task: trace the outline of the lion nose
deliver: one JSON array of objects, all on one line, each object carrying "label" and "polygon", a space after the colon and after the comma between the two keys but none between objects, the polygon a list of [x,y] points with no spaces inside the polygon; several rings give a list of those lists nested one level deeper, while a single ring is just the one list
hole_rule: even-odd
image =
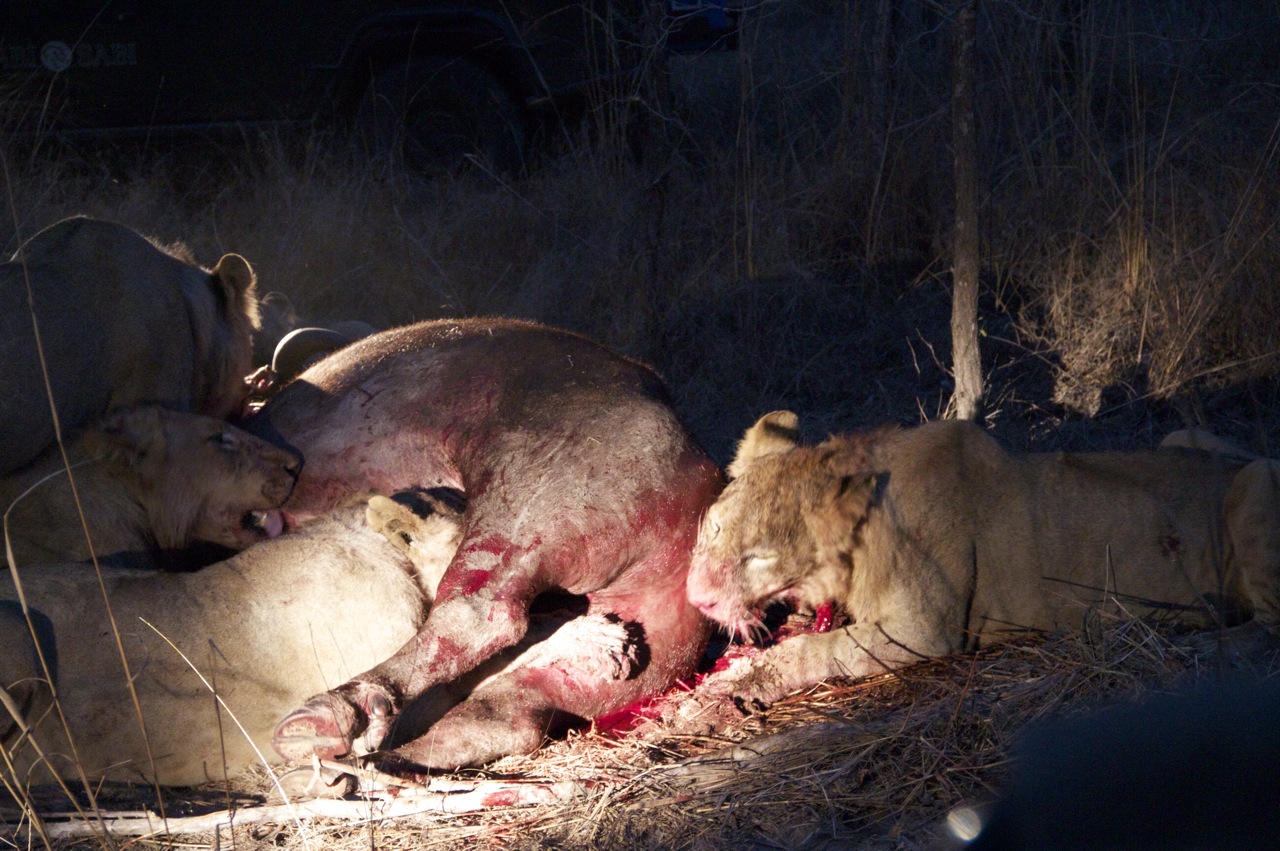
[{"label": "lion nose", "polygon": [[712,611],[716,608],[716,601],[709,593],[707,589],[699,588],[691,584],[687,587],[687,598],[691,604],[705,614],[710,615]]},{"label": "lion nose", "polygon": [[299,456],[292,453],[287,453],[287,459],[283,465],[285,472],[296,482],[303,466],[303,459]]},{"label": "lion nose", "polygon": [[721,620],[717,615],[715,604],[707,601],[693,601],[694,607],[700,611],[702,615],[713,620],[719,621]]}]

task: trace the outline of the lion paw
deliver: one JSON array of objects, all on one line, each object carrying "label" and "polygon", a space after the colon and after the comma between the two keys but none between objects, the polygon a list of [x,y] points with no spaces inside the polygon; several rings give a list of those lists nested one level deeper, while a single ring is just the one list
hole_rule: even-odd
[{"label": "lion paw", "polygon": [[743,720],[745,714],[735,703],[730,696],[705,693],[695,690],[680,700],[672,703],[663,711],[660,724],[657,728],[663,735],[708,736],[720,733]]},{"label": "lion paw", "polygon": [[662,721],[668,732],[683,735],[709,735],[721,732],[767,709],[775,699],[773,690],[762,684],[760,672],[743,660],[728,669],[707,676],[696,688],[670,703],[663,713]]}]

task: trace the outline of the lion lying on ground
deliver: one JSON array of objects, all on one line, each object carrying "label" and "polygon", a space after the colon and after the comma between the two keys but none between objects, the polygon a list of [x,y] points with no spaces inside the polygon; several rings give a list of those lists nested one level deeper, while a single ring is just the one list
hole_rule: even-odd
[{"label": "lion lying on ground", "polygon": [[28,301],[29,281],[43,350],[62,429],[67,432],[109,409],[145,402],[220,417],[239,411],[248,391],[243,379],[251,370],[252,337],[259,322],[254,273],[241,256],[227,253],[210,271],[197,266],[183,250],[161,248],[124,225],[77,216],[57,223],[30,238],[0,270],[0,427],[0,476],[26,465],[55,440]]},{"label": "lion lying on ground", "polygon": [[832,438],[816,447],[797,446],[797,417],[788,411],[766,415],[748,431],[729,470],[733,480],[702,520],[688,583],[689,598],[705,613],[744,638],[760,628],[762,606],[779,599],[811,611],[841,610],[850,623],[842,628],[788,639],[705,681],[708,694],[743,705],[764,706],[791,692],[833,676],[863,677],[920,660],[978,647],[1017,631],[1080,627],[1086,609],[1109,609],[1127,617],[1163,613],[1198,624],[1222,623],[1241,616],[1273,622],[1280,613],[1280,482],[1276,464],[1189,449],[1075,454],[1010,454],[974,425],[953,421]]},{"label": "lion lying on ground", "polygon": [[[119,409],[103,416],[68,442],[67,449],[84,518],[96,555],[152,565],[155,559],[197,543],[209,543],[236,550],[281,533],[284,522],[279,507],[289,495],[301,466],[297,457],[219,419],[148,406]],[[7,511],[5,526],[17,565],[88,560],[91,554],[60,451],[51,447],[30,466],[0,480],[0,512]]]},{"label": "lion lying on ground", "polygon": [[[0,681],[35,734],[35,742],[60,776],[76,778],[76,758],[88,776],[122,780],[153,778],[167,784],[191,784],[222,777],[224,745],[227,769],[239,772],[270,753],[270,736],[278,719],[311,693],[341,682],[391,653],[416,633],[424,617],[425,603],[458,544],[458,512],[439,500],[428,501],[427,518],[410,525],[391,501],[376,497],[369,509],[362,503],[338,509],[326,519],[195,572],[175,574],[104,568],[103,578],[146,721],[147,750],[95,576],[57,564],[21,569],[23,588],[44,656],[52,668],[63,715],[71,728],[73,752],[50,705],[46,678],[9,576],[0,574],[0,641]],[[50,780],[31,741],[18,739],[18,724],[0,709],[0,734],[16,764],[19,785]],[[217,690],[229,712],[219,712],[212,693],[179,654],[180,650]],[[391,519],[399,546],[393,547],[380,530]],[[250,732],[250,742],[236,728],[236,720]],[[365,521],[368,510],[377,528]]]},{"label": "lion lying on ground", "polygon": [[[276,721],[310,694],[343,681],[394,652],[418,631],[461,537],[465,499],[456,490],[414,490],[341,507],[296,532],[262,544],[195,573],[158,575],[106,568],[103,575],[146,721],[147,750],[94,576],[55,565],[21,570],[24,592],[45,659],[56,666],[55,680],[78,760],[88,777],[133,781],[147,776],[165,784],[193,784],[239,772],[274,753],[268,748]],[[424,728],[461,701],[488,701],[522,671],[548,673],[578,656],[592,655],[598,677],[626,678],[639,667],[636,636],[613,618],[574,612],[551,612],[535,618],[523,642],[460,680],[427,692],[397,721],[401,736],[417,737]],[[20,725],[0,709],[0,738],[15,761],[19,786],[50,779],[39,754],[63,777],[77,778],[70,747],[50,706],[45,675],[11,581],[0,578],[0,680],[23,723],[34,728],[34,740],[18,740]],[[219,714],[211,692],[177,652],[181,650],[219,692],[226,710]],[[232,714],[248,735],[237,731]]]}]

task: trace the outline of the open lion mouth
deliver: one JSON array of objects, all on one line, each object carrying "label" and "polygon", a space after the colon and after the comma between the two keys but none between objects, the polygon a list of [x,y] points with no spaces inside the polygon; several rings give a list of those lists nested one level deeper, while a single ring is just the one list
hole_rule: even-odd
[{"label": "open lion mouth", "polygon": [[282,534],[286,526],[284,514],[280,509],[272,509],[268,510],[253,510],[246,512],[242,520],[242,524],[245,529],[254,532],[263,537],[269,539],[275,538]]},{"label": "open lion mouth", "polygon": [[768,644],[774,644],[795,635],[810,633],[825,633],[836,627],[843,626],[849,619],[837,603],[829,600],[811,606],[804,604],[796,594],[783,594],[774,597],[758,610],[755,614]]}]

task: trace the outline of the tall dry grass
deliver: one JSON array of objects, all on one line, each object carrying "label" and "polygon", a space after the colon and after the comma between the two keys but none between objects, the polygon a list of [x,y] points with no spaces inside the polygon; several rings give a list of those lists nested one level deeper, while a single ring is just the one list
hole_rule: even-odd
[{"label": "tall dry grass", "polygon": [[[163,239],[182,239],[206,260],[232,249],[251,258],[266,289],[284,292],[307,322],[359,318],[379,326],[457,314],[512,313],[575,328],[654,363],[668,376],[700,436],[720,455],[764,407],[808,409],[825,428],[932,415],[947,392],[948,332],[933,303],[946,298],[950,210],[947,20],[935,4],[906,0],[880,5],[808,1],[749,3],[738,52],[654,61],[652,74],[625,92],[607,92],[583,129],[562,128],[532,174],[516,180],[485,173],[429,183],[375,173],[328,140],[258,136],[145,151],[44,145],[40,157],[9,156],[19,221],[0,224],[0,242],[8,247],[65,214],[85,213],[118,219]],[[1272,374],[1276,361],[1276,144],[1280,105],[1266,46],[1280,36],[1279,14],[1271,4],[1124,4],[1020,0],[984,4],[980,35],[979,107],[984,186],[987,362],[997,409],[1061,419],[1213,392]]]},{"label": "tall dry grass", "polygon": [[1041,109],[1022,112],[1026,125],[992,183],[993,268],[1021,298],[1023,326],[1061,361],[1053,399],[1089,415],[1098,413],[1105,389],[1119,385],[1126,393],[1163,399],[1275,372],[1278,348],[1274,329],[1280,293],[1268,280],[1280,249],[1276,227],[1278,113],[1275,93],[1252,63],[1263,43],[1277,34],[1276,18],[1261,5],[1237,4],[1209,13],[1176,3],[1156,10],[1093,5],[1038,38],[1042,43],[1052,36],[1077,74],[1071,81],[1045,74],[1012,49],[1000,55],[1001,78],[1022,81],[1027,104],[1040,103]]}]

